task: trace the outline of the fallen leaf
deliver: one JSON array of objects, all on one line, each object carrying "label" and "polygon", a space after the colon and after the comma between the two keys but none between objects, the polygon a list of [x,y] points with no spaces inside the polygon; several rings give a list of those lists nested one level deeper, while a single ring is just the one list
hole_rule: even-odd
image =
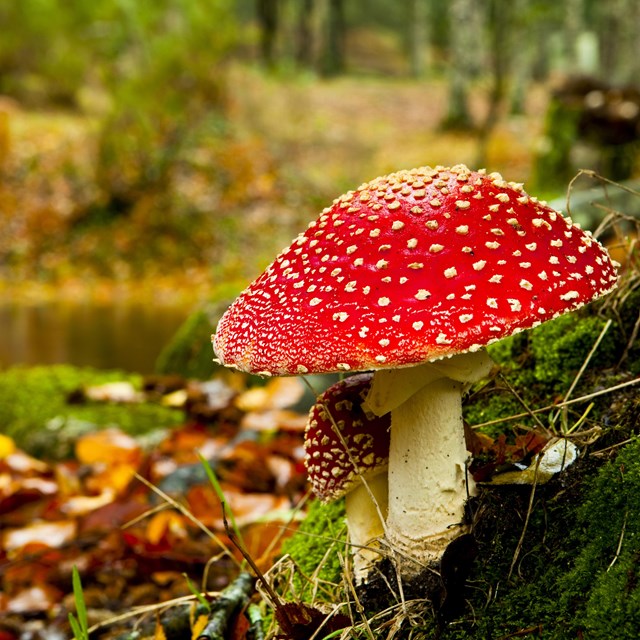
[{"label": "fallen leaf", "polygon": [[242,419],[240,424],[242,429],[256,431],[276,431],[280,430],[297,431],[304,431],[308,421],[307,417],[289,410],[279,409],[273,409],[264,411],[252,411],[245,414]]},{"label": "fallen leaf", "polygon": [[86,399],[97,402],[128,403],[134,403],[143,401],[144,395],[136,390],[130,382],[122,381],[103,384],[104,385],[91,386],[84,389],[84,394]]},{"label": "fallen leaf", "polygon": [[2,465],[11,471],[25,475],[30,473],[37,474],[42,474],[47,473],[50,469],[47,464],[30,456],[24,452],[17,449],[15,452],[6,456],[2,462]]},{"label": "fallen leaf", "polygon": [[156,545],[170,536],[179,538],[187,536],[187,531],[184,525],[184,517],[172,510],[166,510],[155,514],[149,519],[146,529],[146,535],[150,544]]},{"label": "fallen leaf", "polygon": [[13,551],[22,548],[29,544],[37,543],[51,547],[59,547],[73,540],[76,534],[77,526],[75,521],[69,520],[70,521],[47,522],[36,523],[22,528],[9,529],[3,532],[0,538],[0,544],[5,551]]},{"label": "fallen leaf", "polygon": [[142,456],[141,449],[134,439],[118,429],[110,428],[94,433],[85,435],[79,438],[76,444],[76,456],[81,463],[88,464],[103,463],[107,464],[126,463],[136,466],[140,463]]},{"label": "fallen leaf", "polygon": [[114,500],[116,493],[113,489],[106,487],[100,494],[93,496],[74,496],[69,498],[60,505],[60,511],[72,517],[84,515],[108,504]]},{"label": "fallen leaf", "polygon": [[0,459],[5,458],[16,451],[16,447],[14,441],[10,437],[0,434]]},{"label": "fallen leaf", "polygon": [[23,590],[11,598],[6,605],[6,611],[15,613],[28,612],[48,612],[53,610],[55,604],[60,602],[63,594],[57,589],[49,585],[38,585]]},{"label": "fallen leaf", "polygon": [[276,409],[281,409],[293,406],[297,401],[301,399],[304,393],[304,387],[302,382],[295,377],[280,377],[271,379],[264,387],[253,387],[238,396],[235,401],[235,405],[243,411],[249,412],[254,411],[266,411]]}]

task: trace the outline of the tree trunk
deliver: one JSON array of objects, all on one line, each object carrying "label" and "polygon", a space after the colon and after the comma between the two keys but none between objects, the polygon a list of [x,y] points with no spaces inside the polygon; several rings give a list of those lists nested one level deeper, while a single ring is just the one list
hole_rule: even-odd
[{"label": "tree trunk", "polygon": [[343,72],[345,67],[345,27],[344,4],[344,0],[328,0],[326,27],[326,37],[324,49],[322,69],[323,74],[327,76],[337,75]]},{"label": "tree trunk", "polygon": [[279,24],[279,11],[278,0],[257,0],[256,11],[260,29],[260,43],[261,57],[263,64],[269,68],[273,67],[275,63],[275,48],[276,40]]},{"label": "tree trunk", "polygon": [[580,35],[584,30],[584,0],[565,0],[565,8],[563,31],[563,36],[565,64],[567,71],[574,72],[579,69],[579,63],[578,40]]},{"label": "tree trunk", "polygon": [[477,165],[482,167],[486,162],[487,148],[490,137],[500,118],[500,111],[506,92],[506,86],[509,63],[511,57],[512,45],[510,34],[512,23],[511,5],[507,5],[499,0],[490,0],[487,4],[488,12],[487,21],[489,28],[489,55],[491,78],[491,86],[488,98],[487,112],[479,132],[479,145]]},{"label": "tree trunk", "polygon": [[443,123],[443,128],[456,129],[472,129],[473,123],[468,104],[468,93],[473,71],[475,47],[469,45],[477,39],[474,21],[469,19],[477,9],[474,0],[451,0],[450,5],[450,79],[448,111]]},{"label": "tree trunk", "polygon": [[315,0],[296,0],[299,4],[297,17],[296,40],[296,53],[295,51],[296,62],[299,66],[308,68],[313,66],[314,36],[313,23],[315,4]]},{"label": "tree trunk", "polygon": [[426,0],[408,0],[408,46],[411,73],[413,77],[418,78],[424,76],[425,64],[425,50],[427,42],[426,32],[427,10]]}]

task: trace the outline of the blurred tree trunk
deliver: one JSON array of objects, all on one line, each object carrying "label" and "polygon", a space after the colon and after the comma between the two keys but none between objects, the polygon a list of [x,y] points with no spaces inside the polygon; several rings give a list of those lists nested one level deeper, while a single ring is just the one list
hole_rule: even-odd
[{"label": "blurred tree trunk", "polygon": [[257,0],[256,12],[260,30],[260,40],[261,58],[266,67],[272,68],[275,63],[275,47],[279,24],[279,0]]},{"label": "blurred tree trunk", "polygon": [[603,76],[617,83],[638,82],[640,47],[638,34],[640,15],[639,0],[610,0],[597,4],[598,14],[600,48]]},{"label": "blurred tree trunk", "polygon": [[322,71],[324,75],[329,76],[337,75],[343,72],[345,68],[345,33],[346,29],[344,9],[344,0],[328,0],[326,20],[326,36],[324,49],[322,59]]},{"label": "blurred tree trunk", "polygon": [[565,0],[563,33],[564,53],[566,60],[566,67],[569,72],[576,72],[580,67],[580,59],[578,45],[580,35],[584,32],[585,28],[584,0]]},{"label": "blurred tree trunk", "polygon": [[298,9],[296,31],[296,61],[299,66],[308,68],[313,66],[313,56],[315,42],[313,24],[315,4],[315,0],[297,0],[299,4]]},{"label": "blurred tree trunk", "polygon": [[411,73],[414,77],[418,78],[424,76],[425,66],[425,50],[427,42],[426,28],[427,18],[427,4],[426,0],[408,0],[408,17],[409,21],[408,28],[408,45]]},{"label": "blurred tree trunk", "polygon": [[532,56],[533,40],[530,23],[528,19],[527,10],[530,3],[529,0],[513,0],[513,16],[510,29],[511,38],[510,47],[511,52],[509,70],[509,109],[512,114],[521,114],[525,112],[528,91],[533,80],[532,65]]},{"label": "blurred tree trunk", "polygon": [[470,16],[477,10],[475,0],[451,0],[449,6],[450,26],[450,77],[448,110],[442,126],[451,129],[472,129],[473,123],[468,105],[468,93],[473,73],[474,59],[474,47],[469,44],[476,41],[475,20],[471,20]]},{"label": "blurred tree trunk", "polygon": [[[514,24],[514,15],[517,11],[522,10],[522,0],[513,0],[513,3],[505,3],[500,0],[487,0],[486,5],[489,42],[489,65],[491,84],[486,115],[479,131],[479,145],[477,163],[479,167],[486,164],[487,146],[492,133],[500,118],[500,112],[506,93],[509,68],[514,43],[512,39]],[[523,44],[518,42],[519,47]]]}]

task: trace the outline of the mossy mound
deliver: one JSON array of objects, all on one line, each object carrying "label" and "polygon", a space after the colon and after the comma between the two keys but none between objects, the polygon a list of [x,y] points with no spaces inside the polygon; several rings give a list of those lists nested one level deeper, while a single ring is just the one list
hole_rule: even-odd
[{"label": "mossy mound", "polygon": [[[626,294],[624,307],[592,305],[579,313],[567,315],[491,346],[491,354],[499,365],[499,374],[471,392],[464,411],[470,425],[495,421],[484,430],[493,437],[511,438],[534,427],[571,435],[581,452],[579,460],[543,485],[481,485],[470,506],[474,513],[473,532],[479,551],[464,591],[465,611],[442,626],[431,604],[416,600],[405,610],[411,613],[410,620],[398,605],[398,594],[390,594],[388,614],[381,614],[382,607],[367,613],[376,616],[375,637],[386,638],[390,628],[401,629],[400,637],[468,639],[546,637],[562,640],[580,638],[633,640],[640,630],[640,440],[636,439],[640,422],[640,399],[634,386],[607,391],[634,378],[638,351],[630,337],[637,321],[640,295]],[[338,546],[333,539],[313,538],[313,554],[307,536],[295,536],[287,548],[294,561],[309,572],[308,558],[328,558]],[[328,531],[344,521],[341,508],[314,505],[302,529],[306,531]],[[342,602],[352,598],[341,565],[325,562],[336,571],[323,577],[341,593]],[[526,408],[534,409],[560,402],[568,395],[572,399],[587,397],[563,410],[542,412],[535,418],[526,414]],[[519,420],[496,421],[520,413]]]},{"label": "mossy mound", "polygon": [[[51,448],[52,441],[64,440],[61,434],[66,428],[71,431],[94,430],[98,427],[116,426],[133,435],[139,435],[155,430],[180,424],[183,420],[182,412],[152,403],[116,404],[106,403],[88,403],[76,404],[69,401],[70,395],[79,388],[119,381],[128,381],[139,389],[143,380],[140,376],[118,371],[101,371],[64,365],[31,367],[13,367],[0,372],[0,431],[13,438],[20,447],[35,454],[41,453],[49,458],[57,452]],[[68,451],[59,451],[63,457]]]},{"label": "mossy mound", "polygon": [[[546,485],[537,487],[526,530],[524,526],[532,490],[531,486],[484,486],[475,502],[477,519],[474,531],[479,553],[466,587],[466,607],[464,615],[448,624],[441,636],[457,640],[509,637],[548,637],[560,640],[580,638],[636,640],[640,621],[640,442],[634,441],[603,465],[594,457],[585,458]],[[344,588],[341,565],[335,560],[337,548],[343,549],[330,532],[344,531],[344,513],[340,505],[323,506],[318,503],[312,507],[300,534],[287,544],[286,550],[306,575],[311,576],[316,566],[322,566],[322,582]],[[436,631],[437,622],[426,605],[419,617],[413,621],[412,638],[431,638]],[[309,588],[297,590],[303,597],[310,594]]]},{"label": "mossy mound", "polygon": [[[480,386],[470,397],[464,408],[465,418],[469,424],[476,425],[523,412],[525,406],[534,408],[546,405],[563,398],[567,393],[576,379],[587,357],[591,354],[587,369],[581,374],[571,396],[577,397],[592,390],[605,371],[612,369],[620,359],[625,349],[626,339],[616,324],[608,324],[605,318],[584,312],[565,315],[546,323],[533,330],[517,334],[490,346],[488,352],[500,368],[498,376]],[[504,423],[487,430],[491,436],[504,431]],[[531,427],[535,426],[535,421],[529,418],[522,418],[521,424]]]},{"label": "mossy mound", "polygon": [[158,374],[167,375],[176,374],[189,379],[208,380],[219,367],[214,361],[214,355],[211,344],[211,335],[221,311],[217,306],[214,310],[198,309],[189,316],[179,328],[173,337],[160,354],[157,360],[155,369]]}]

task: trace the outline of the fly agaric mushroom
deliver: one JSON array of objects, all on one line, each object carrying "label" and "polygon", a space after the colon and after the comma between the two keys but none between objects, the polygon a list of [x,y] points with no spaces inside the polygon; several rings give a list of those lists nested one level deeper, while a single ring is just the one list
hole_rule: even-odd
[{"label": "fly agaric mushroom", "polygon": [[391,438],[389,464],[389,512],[386,525],[388,542],[401,550],[401,574],[412,575],[425,565],[437,566],[445,546],[462,531],[464,504],[474,489],[465,472],[466,453],[460,399],[465,385],[485,375],[491,363],[482,347],[575,309],[616,288],[617,272],[605,249],[590,235],[549,206],[527,195],[520,184],[506,182],[499,174],[456,167],[421,168],[380,177],[336,199],[232,304],[220,321],[213,345],[221,363],[264,376],[342,371],[376,370],[367,406],[379,415],[391,411]]},{"label": "fly agaric mushroom", "polygon": [[390,416],[377,417],[366,413],[362,405],[370,389],[372,374],[359,374],[347,378],[333,385],[320,395],[310,411],[305,437],[306,464],[310,483],[316,496],[325,503],[345,497],[346,518],[353,551],[354,572],[357,584],[365,581],[371,565],[380,557],[375,548],[383,535],[388,503],[387,471],[389,447]]}]

